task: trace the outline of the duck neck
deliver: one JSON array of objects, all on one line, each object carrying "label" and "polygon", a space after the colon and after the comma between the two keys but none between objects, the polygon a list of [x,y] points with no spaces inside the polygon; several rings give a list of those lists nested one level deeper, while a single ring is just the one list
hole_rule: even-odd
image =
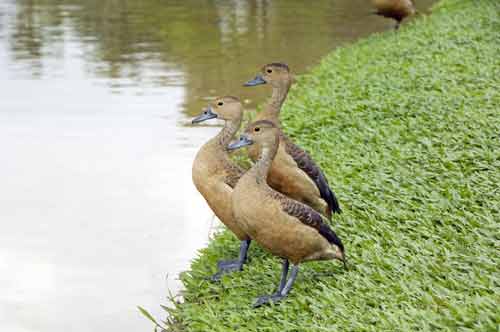
[{"label": "duck neck", "polygon": [[291,83],[287,81],[283,82],[280,82],[277,86],[273,86],[272,94],[265,106],[260,117],[261,119],[265,119],[270,121],[274,123],[278,126],[281,126],[279,118],[281,108],[286,98],[291,85]]},{"label": "duck neck", "polygon": [[266,144],[261,147],[261,152],[259,158],[253,166],[249,172],[251,174],[255,177],[257,184],[266,184],[267,182],[268,173],[278,149],[279,140],[277,137],[273,144]]},{"label": "duck neck", "polygon": [[225,121],[225,124],[223,128],[215,138],[215,141],[219,148],[220,146],[225,152],[227,146],[233,138],[238,130],[239,130],[242,120],[242,116],[239,116],[238,118],[230,120]]}]

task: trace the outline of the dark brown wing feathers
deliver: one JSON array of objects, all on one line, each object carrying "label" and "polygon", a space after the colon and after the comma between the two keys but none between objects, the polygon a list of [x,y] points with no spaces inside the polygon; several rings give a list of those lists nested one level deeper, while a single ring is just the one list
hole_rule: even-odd
[{"label": "dark brown wing feathers", "polygon": [[331,212],[336,213],[341,213],[340,205],[335,195],[331,189],[326,178],[321,170],[307,153],[288,139],[284,134],[282,137],[285,142],[285,147],[287,152],[295,161],[300,169],[306,173],[315,183],[320,193],[320,196],[326,201]]},{"label": "dark brown wing feathers", "polygon": [[243,169],[237,165],[230,163],[229,163],[225,166],[226,174],[226,178],[225,182],[233,189],[236,185],[238,181],[244,173]]},{"label": "dark brown wing feathers", "polygon": [[340,239],[327,223],[325,223],[322,216],[314,210],[308,206],[299,202],[291,200],[280,194],[278,198],[281,204],[282,208],[287,214],[296,218],[300,220],[304,224],[311,227],[316,229],[329,243],[337,245],[344,252],[344,247]]}]

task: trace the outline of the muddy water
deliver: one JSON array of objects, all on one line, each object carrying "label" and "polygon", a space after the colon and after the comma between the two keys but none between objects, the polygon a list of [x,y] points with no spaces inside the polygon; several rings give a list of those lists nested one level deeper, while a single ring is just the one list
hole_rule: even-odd
[{"label": "muddy water", "polygon": [[[157,304],[166,302],[167,290],[177,291],[180,287],[176,274],[189,266],[189,261],[208,240],[212,215],[190,182],[191,163],[198,147],[219,129],[215,127],[192,127],[185,124],[214,95],[230,94],[243,97],[250,109],[263,100],[267,92],[265,88],[243,89],[240,84],[253,76],[260,65],[272,61],[286,61],[298,74],[317,63],[322,56],[335,47],[375,31],[390,29],[394,23],[369,15],[370,8],[364,0],[317,0],[313,2],[294,0],[218,0],[145,0],[141,1],[83,0],[1,0],[0,8],[0,330],[13,332],[72,331],[150,331],[150,325],[137,312],[135,305],[147,306],[158,316],[163,315]],[[422,0],[417,2],[424,10],[432,1]]]}]

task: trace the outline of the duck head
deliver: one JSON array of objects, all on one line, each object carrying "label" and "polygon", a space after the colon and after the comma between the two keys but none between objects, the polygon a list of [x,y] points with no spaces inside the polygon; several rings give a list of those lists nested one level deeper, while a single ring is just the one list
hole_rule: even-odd
[{"label": "duck head", "polygon": [[255,78],[245,83],[244,86],[254,86],[264,84],[269,84],[275,87],[279,87],[284,84],[289,85],[293,84],[293,76],[290,72],[288,65],[281,63],[271,63],[266,65],[261,69],[261,73],[257,74]]},{"label": "duck head", "polygon": [[231,96],[226,96],[217,98],[204,109],[201,114],[192,120],[193,124],[199,123],[211,119],[216,118],[228,121],[236,120],[241,118],[243,113],[243,108],[241,103],[239,99],[235,97]]},{"label": "duck head", "polygon": [[245,131],[240,137],[237,141],[230,143],[227,148],[229,150],[235,150],[247,146],[254,144],[258,145],[264,149],[267,147],[277,146],[279,142],[279,130],[273,122],[266,120],[261,120],[253,123],[248,126]]}]

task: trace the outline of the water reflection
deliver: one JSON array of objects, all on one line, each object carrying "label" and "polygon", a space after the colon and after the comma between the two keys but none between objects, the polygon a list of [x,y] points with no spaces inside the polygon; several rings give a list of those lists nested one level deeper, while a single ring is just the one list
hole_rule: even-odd
[{"label": "water reflection", "polygon": [[[212,214],[191,183],[191,163],[199,146],[218,130],[214,127],[187,128],[187,116],[197,113],[211,96],[229,93],[247,98],[251,107],[265,98],[266,89],[246,89],[240,86],[264,63],[279,60],[288,62],[296,72],[302,72],[335,46],[372,32],[391,28],[393,23],[368,14],[367,0],[318,0],[308,3],[301,0],[105,0],[2,0],[0,4],[0,136],[0,220],[2,224],[0,241],[0,331],[128,331],[149,330],[149,324],[136,312],[135,305],[142,304],[161,316],[158,304],[166,301],[167,286],[175,291],[180,287],[174,276],[187,267],[196,250],[207,243]],[[420,0],[417,5],[425,8],[431,1]]]},{"label": "water reflection", "polygon": [[[209,90],[214,94],[224,94],[228,92],[235,95],[248,96],[253,102],[262,100],[264,92],[260,89],[244,90],[239,85],[263,63],[279,60],[289,63],[296,72],[302,72],[335,46],[370,33],[386,29],[394,24],[388,20],[370,15],[371,8],[367,0],[318,0],[311,4],[306,4],[301,0],[253,0],[249,1],[221,0],[173,0],[165,1],[149,0],[137,1],[133,0],[111,1],[87,0],[19,0],[11,3],[15,8],[16,15],[10,41],[11,53],[16,60],[26,60],[30,65],[29,72],[36,76],[41,74],[43,65],[42,58],[59,57],[58,45],[67,38],[66,30],[73,31],[85,50],[83,54],[89,74],[114,80],[106,82],[118,91],[132,84],[147,86],[160,86],[183,85],[187,90],[183,108],[191,115],[197,112],[203,104]],[[421,0],[416,3],[420,9],[427,8],[433,0]]]}]

